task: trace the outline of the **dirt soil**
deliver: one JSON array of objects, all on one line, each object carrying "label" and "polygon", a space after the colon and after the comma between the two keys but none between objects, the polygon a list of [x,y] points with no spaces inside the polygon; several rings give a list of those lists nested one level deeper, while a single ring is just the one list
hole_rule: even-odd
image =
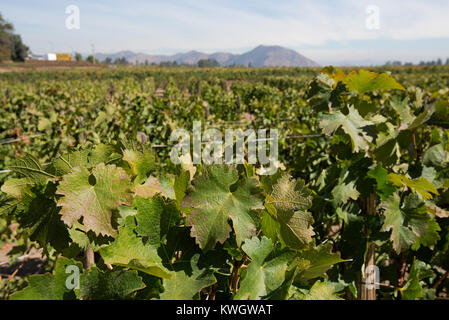
[{"label": "dirt soil", "polygon": [[36,274],[44,272],[44,267],[46,262],[42,255],[42,249],[38,249],[32,248],[28,254],[15,260],[8,264],[8,252],[15,246],[10,244],[5,244],[0,250],[0,275],[2,278],[11,276],[12,275],[15,277],[24,277],[31,274]]}]

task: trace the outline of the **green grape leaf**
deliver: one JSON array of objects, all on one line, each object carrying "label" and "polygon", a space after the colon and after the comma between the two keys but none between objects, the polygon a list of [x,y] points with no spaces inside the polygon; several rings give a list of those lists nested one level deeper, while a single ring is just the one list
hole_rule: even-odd
[{"label": "green grape leaf", "polygon": [[123,152],[123,160],[127,162],[129,165],[134,176],[138,176],[136,178],[138,182],[145,180],[149,172],[154,169],[155,161],[154,154],[149,151],[140,152],[135,150],[125,149]]},{"label": "green grape leaf", "polygon": [[434,276],[434,274],[430,266],[425,264],[425,263],[414,258],[414,260],[406,281],[403,288],[399,289],[401,293],[402,300],[416,300],[423,297],[424,291],[421,282],[423,279]]},{"label": "green grape leaf", "polygon": [[414,193],[418,194],[425,200],[431,199],[432,197],[431,193],[439,195],[438,191],[426,178],[422,177],[414,180],[410,179],[404,175],[397,174],[393,173],[388,174],[389,181],[398,187],[403,187],[405,186],[411,189]]},{"label": "green grape leaf", "polygon": [[358,190],[356,189],[355,184],[356,181],[351,181],[347,183],[344,182],[345,178],[341,178],[343,179],[339,179],[339,183],[333,188],[331,193],[333,197],[333,201],[334,206],[338,206],[340,204],[345,204],[348,200],[353,199],[351,200],[356,200],[359,198],[360,194]]},{"label": "green grape leaf", "polygon": [[386,201],[385,206],[385,215],[386,217],[382,229],[383,231],[387,231],[392,230],[391,237],[393,244],[393,248],[399,253],[407,248],[415,242],[416,236],[411,229],[404,226],[405,216],[400,209],[400,200],[399,196],[395,193],[393,197],[391,197]]},{"label": "green grape leaf", "polygon": [[178,271],[173,275],[172,279],[163,279],[164,292],[160,294],[160,300],[190,300],[195,299],[198,293],[204,288],[213,285],[216,281],[211,270],[204,269],[200,270],[197,265],[200,255],[196,254],[191,257],[191,272],[187,272],[183,270]]},{"label": "green grape leaf", "polygon": [[107,246],[100,248],[99,251],[106,264],[118,265],[141,271],[162,278],[168,278],[172,277],[172,273],[163,266],[162,261],[158,254],[157,249],[155,246],[144,244],[141,238],[134,233],[134,227],[128,222],[135,218],[132,216],[128,216],[126,220],[125,226],[120,226],[118,236],[113,243]]},{"label": "green grape leaf", "polygon": [[25,178],[19,178],[21,179],[13,178],[8,178],[1,187],[0,190],[8,195],[17,199],[21,199],[23,197],[24,193],[29,193],[31,192],[30,188],[31,184],[29,180]]},{"label": "green grape leaf", "polygon": [[49,167],[49,171],[53,174],[57,176],[62,176],[71,172],[73,168],[78,167],[88,167],[88,158],[89,152],[88,148],[83,150],[79,150],[70,152],[64,155],[61,155],[53,160]]},{"label": "green grape leaf", "polygon": [[447,167],[447,166],[449,162],[449,153],[445,150],[443,145],[442,144],[438,144],[431,147],[426,150],[423,157],[423,161],[424,165],[429,166],[431,166],[440,169]]},{"label": "green grape leaf", "polygon": [[435,244],[439,238],[438,232],[440,229],[436,221],[429,216],[424,203],[415,204],[416,200],[409,196],[405,201],[405,206],[401,209],[399,196],[396,193],[384,202],[385,214],[385,220],[381,231],[391,231],[391,240],[393,243],[393,247],[397,253],[401,253],[413,245],[416,250],[421,244],[429,247]]},{"label": "green grape leaf", "polygon": [[99,143],[101,144],[97,144],[93,150],[91,150],[88,158],[89,166],[90,167],[94,166],[100,163],[110,164],[112,162],[121,159],[121,155],[117,152],[119,152],[115,146],[103,144]]},{"label": "green grape leaf", "polygon": [[358,73],[354,71],[348,74],[343,81],[347,85],[348,90],[357,92],[360,94],[377,90],[385,90],[394,89],[405,90],[405,88],[396,81],[393,77],[386,73],[378,74],[377,73],[361,69]]},{"label": "green grape leaf", "polygon": [[102,162],[107,164],[115,160],[122,159],[116,153],[116,149],[114,146],[102,144],[98,144],[92,149],[88,149],[78,150],[72,151],[64,155],[61,155],[54,159],[48,169],[51,173],[57,176],[62,176],[71,172],[72,172],[73,168],[79,167],[83,167],[90,168]]},{"label": "green grape leaf", "polygon": [[187,189],[190,184],[190,177],[193,177],[194,173],[193,174],[188,171],[182,170],[180,174],[179,175],[175,177],[173,188],[174,190],[176,203],[179,207],[181,204],[186,194]]},{"label": "green grape leaf", "polygon": [[136,197],[134,201],[137,208],[136,221],[137,219],[137,226],[136,231],[138,235],[148,237],[148,244],[158,247],[166,234],[167,236],[170,227],[177,225],[180,219],[180,213],[173,203],[169,203],[161,197],[157,196],[148,199]]},{"label": "green grape leaf", "polygon": [[57,177],[50,173],[46,172],[39,163],[39,161],[28,153],[25,157],[16,159],[14,162],[14,164],[9,167],[12,171],[26,177],[30,183],[42,184],[46,184],[48,180],[56,178]]},{"label": "green grape leaf", "polygon": [[67,278],[72,274],[66,272],[68,266],[73,266],[81,271],[82,269],[82,263],[62,257],[57,260],[53,274],[48,273],[41,275],[33,275],[28,278],[28,286],[21,290],[11,295],[10,300],[57,300],[74,299],[75,295],[72,289],[68,289],[66,282],[71,280]]},{"label": "green grape leaf", "polygon": [[145,183],[135,186],[133,190],[134,194],[135,197],[150,198],[157,194],[159,194],[168,198],[169,198],[169,196],[163,189],[160,182],[159,181],[156,177],[150,176],[145,182]]},{"label": "green grape leaf", "polygon": [[[49,244],[58,251],[62,251],[64,248],[68,247],[70,239],[69,234],[65,225],[61,219],[61,215],[59,213],[59,209],[56,205],[53,199],[40,192],[36,192],[36,194],[28,205],[27,210],[18,214],[18,220],[22,228],[24,228],[29,235],[31,240],[36,241],[44,248]],[[47,187],[54,190],[54,185]]]},{"label": "green grape leaf", "polygon": [[339,107],[342,101],[341,94],[345,92],[346,90],[345,86],[336,79],[331,78],[328,74],[324,73],[320,73],[315,79],[313,79],[309,86],[308,93],[307,91],[308,102],[313,109],[317,111],[329,111],[329,101],[333,107]]},{"label": "green grape leaf", "polygon": [[67,225],[71,226],[83,216],[83,223],[86,232],[91,230],[98,234],[115,236],[116,232],[112,225],[112,211],[116,209],[121,204],[129,202],[129,195],[128,191],[130,187],[128,176],[122,169],[113,165],[107,165],[100,163],[93,168],[91,173],[85,168],[74,168],[72,172],[64,176],[57,189],[57,193],[64,196],[58,201],[57,205],[63,208],[61,210],[62,219]]},{"label": "green grape leaf", "polygon": [[[194,189],[190,199],[193,209],[191,213],[187,216],[186,224],[191,227],[191,235],[196,238],[197,242],[202,249],[209,249],[214,246],[217,241],[223,243],[228,238],[231,231],[231,227],[228,221],[231,218],[235,232],[238,245],[256,233],[256,222],[251,208],[261,205],[261,201],[255,196],[258,182],[255,178],[245,179],[238,181],[238,174],[237,170],[231,167],[221,166],[213,166],[205,169],[202,176],[197,179],[194,184]],[[236,183],[235,191],[231,192],[230,187]]]},{"label": "green grape leaf", "polygon": [[343,300],[337,295],[335,286],[326,281],[322,281],[318,280],[313,285],[308,292],[304,294],[302,293],[295,294],[294,298],[301,300]]},{"label": "green grape leaf", "polygon": [[353,152],[357,152],[361,149],[366,151],[369,147],[369,143],[372,142],[372,137],[363,131],[362,128],[374,124],[373,122],[363,119],[358,112],[353,106],[348,106],[349,114],[345,115],[339,111],[329,114],[323,114],[320,119],[320,123],[319,124],[322,129],[324,134],[330,135],[334,132],[341,127],[346,134],[350,136],[352,144],[352,148]]},{"label": "green grape leaf", "polygon": [[321,276],[329,270],[334,264],[346,261],[348,260],[341,259],[340,254],[332,252],[332,244],[327,243],[315,247],[311,247],[306,250],[302,251],[299,256],[302,259],[308,261],[307,267],[302,272],[298,274],[298,278],[306,280],[313,279]]},{"label": "green grape leaf", "polygon": [[400,127],[399,125],[400,130],[402,130],[406,129],[409,125],[409,124],[413,122],[414,118],[414,117],[409,106],[409,98],[405,96],[404,100],[397,96],[395,96],[391,98],[390,102],[393,109],[394,110],[395,110],[399,117],[400,123]]},{"label": "green grape leaf", "polygon": [[133,270],[108,270],[104,272],[94,266],[93,266],[81,274],[80,279],[80,288],[76,292],[78,298],[93,300],[112,300],[123,299],[134,292],[145,287],[141,277],[139,277],[137,271]]},{"label": "green grape leaf", "polygon": [[396,188],[391,184],[389,179],[388,178],[388,171],[385,169],[379,164],[375,168],[367,172],[367,176],[376,180],[376,189],[382,200],[385,200],[390,196],[396,191]]},{"label": "green grape leaf", "polygon": [[312,227],[313,219],[311,213],[307,211],[311,204],[311,199],[310,192],[305,186],[301,179],[298,183],[287,174],[282,174],[278,179],[271,187],[271,194],[266,196],[265,206],[274,219],[277,224],[270,221],[268,217],[265,217],[265,223],[271,222],[272,228],[271,235],[278,234],[284,244],[294,249],[298,249],[311,242],[314,232]]},{"label": "green grape leaf", "polygon": [[240,287],[234,298],[236,300],[256,300],[263,298],[280,287],[284,281],[289,262],[293,259],[294,254],[287,252],[271,259],[267,259],[274,247],[272,241],[264,236],[260,241],[256,236],[251,239],[246,240],[242,247],[246,254],[251,258],[251,262],[248,266],[246,275],[241,282]]}]

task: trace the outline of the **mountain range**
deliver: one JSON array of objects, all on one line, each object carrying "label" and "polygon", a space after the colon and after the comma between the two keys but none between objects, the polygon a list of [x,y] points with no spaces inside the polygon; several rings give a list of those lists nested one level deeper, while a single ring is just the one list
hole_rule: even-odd
[{"label": "mountain range", "polygon": [[206,59],[215,59],[221,66],[238,65],[260,67],[310,67],[319,66],[317,63],[293,50],[279,46],[268,46],[260,45],[252,50],[241,54],[233,54],[224,52],[220,52],[209,54],[196,51],[191,51],[184,53],[179,53],[172,55],[153,55],[142,53],[136,53],[132,51],[121,51],[116,53],[110,54],[99,53],[94,56],[101,62],[109,56],[113,61],[117,58],[124,58],[129,62],[133,64],[153,63],[158,64],[162,62],[172,62],[176,61],[179,64],[197,64],[199,60]]}]

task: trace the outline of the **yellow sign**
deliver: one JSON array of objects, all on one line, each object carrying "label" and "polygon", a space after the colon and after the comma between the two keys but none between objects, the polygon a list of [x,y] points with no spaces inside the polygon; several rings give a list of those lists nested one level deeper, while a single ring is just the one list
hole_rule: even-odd
[{"label": "yellow sign", "polygon": [[72,61],[72,58],[70,54],[66,53],[56,53],[56,60],[59,61]]}]

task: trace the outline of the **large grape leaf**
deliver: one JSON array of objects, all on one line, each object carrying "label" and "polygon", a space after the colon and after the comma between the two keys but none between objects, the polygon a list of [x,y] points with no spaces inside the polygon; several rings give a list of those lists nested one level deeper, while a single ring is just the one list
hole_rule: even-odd
[{"label": "large grape leaf", "polygon": [[[303,180],[298,182],[290,177],[288,174],[282,174],[273,185],[270,186],[271,192],[266,198],[265,203],[266,210],[273,216],[273,220],[268,217],[264,217],[263,222],[264,228],[270,238],[274,238],[278,235],[284,244],[294,249],[298,249],[311,242],[314,232],[312,227],[313,219],[311,213],[307,211],[311,204],[311,199],[310,192],[305,186]],[[270,227],[267,226],[270,222]]]},{"label": "large grape leaf", "polygon": [[173,202],[169,203],[160,196],[155,196],[152,198],[146,198],[137,197],[134,199],[137,209],[136,219],[137,221],[137,226],[136,231],[139,235],[148,237],[148,244],[158,247],[161,243],[164,236],[168,234],[170,227],[175,226],[180,219],[180,213]]},{"label": "large grape leaf", "polygon": [[64,176],[57,189],[57,193],[64,196],[58,201],[57,205],[63,208],[61,210],[62,219],[67,225],[71,226],[83,216],[83,224],[86,231],[92,230],[97,234],[101,234],[114,236],[116,232],[112,225],[112,211],[117,208],[120,204],[129,202],[129,195],[130,183],[127,175],[124,170],[114,165],[107,165],[100,163],[93,168],[91,174],[87,168],[74,168],[72,172]]},{"label": "large grape leaf", "polygon": [[197,265],[200,255],[196,253],[191,259],[191,272],[186,273],[184,270],[178,271],[173,275],[172,279],[163,279],[164,292],[160,294],[160,300],[189,300],[194,299],[197,294],[204,288],[213,285],[216,281],[211,270],[204,269],[200,270]]},{"label": "large grape leaf", "polygon": [[402,252],[412,246],[416,249],[422,244],[429,247],[435,244],[439,238],[438,232],[440,228],[437,222],[427,214],[427,209],[423,203],[417,202],[412,196],[408,196],[405,201],[405,205],[401,208],[400,202],[400,198],[396,192],[384,202],[385,214],[385,220],[381,230],[386,231],[391,231],[391,239],[393,243],[393,247],[398,253]]},{"label": "large grape leaf", "polygon": [[145,287],[145,285],[142,281],[141,277],[139,277],[137,271],[133,270],[122,270],[120,269],[108,270],[104,272],[94,266],[93,266],[81,274],[80,279],[80,289],[75,291],[78,298],[94,300],[124,299],[130,294]]},{"label": "large grape leaf", "polygon": [[349,114],[345,115],[339,111],[329,114],[322,114],[319,124],[323,131],[326,135],[330,135],[334,132],[341,127],[345,133],[349,135],[351,139],[352,145],[352,151],[357,152],[361,149],[366,151],[369,147],[369,143],[372,142],[372,137],[362,130],[362,128],[373,124],[373,122],[365,120],[361,117],[359,113],[353,106],[348,106]]},{"label": "large grape leaf", "polygon": [[171,278],[172,276],[171,272],[164,267],[162,263],[162,260],[158,254],[156,247],[148,244],[144,244],[141,238],[136,235],[134,231],[135,225],[131,222],[135,218],[129,215],[126,219],[125,226],[120,226],[118,236],[113,243],[107,246],[100,248],[99,251],[106,264],[118,265],[141,271],[153,275],[164,278]]},{"label": "large grape leaf", "polygon": [[[205,169],[202,176],[195,181],[194,185],[195,189],[191,195],[190,201],[193,208],[192,212],[187,217],[186,222],[188,226],[191,226],[191,235],[196,238],[197,242],[202,249],[213,247],[217,241],[222,243],[228,238],[232,228],[227,220],[231,219],[235,232],[238,245],[256,233],[256,222],[251,210],[253,207],[260,206],[261,202],[256,195],[256,188],[258,183],[255,178],[249,178],[238,181],[238,171],[232,167],[222,166],[213,166]],[[231,186],[236,184],[234,191],[231,191]]]},{"label": "large grape leaf", "polygon": [[294,258],[294,254],[290,252],[283,253],[271,259],[267,260],[274,247],[272,241],[264,236],[260,241],[256,236],[251,239],[246,240],[242,247],[246,254],[251,258],[251,262],[249,265],[245,276],[241,282],[240,287],[235,296],[234,299],[239,300],[252,300],[261,299],[277,289],[283,284],[288,266],[289,262]]},{"label": "large grape leaf", "polygon": [[68,259],[64,257],[61,257],[57,260],[53,274],[48,273],[41,275],[33,275],[28,278],[28,286],[21,290],[11,295],[10,300],[55,300],[74,299],[75,295],[72,289],[68,289],[66,285],[67,278],[72,274],[70,273],[66,273],[66,268],[69,266],[75,266],[81,273],[82,267],[82,263]]},{"label": "large grape leaf", "polygon": [[361,69],[358,73],[354,71],[350,73],[345,77],[343,81],[347,85],[348,90],[357,92],[360,94],[376,90],[383,90],[394,89],[405,90],[403,86],[398,83],[392,76],[386,73],[379,74],[377,73]]},{"label": "large grape leaf", "polygon": [[308,263],[304,263],[305,267],[298,275],[298,279],[307,280],[316,278],[321,276],[331,268],[334,264],[346,261],[347,260],[342,259],[338,253],[332,253],[332,244],[328,243],[315,247],[311,247],[307,249],[302,251],[299,256],[303,260]]}]

